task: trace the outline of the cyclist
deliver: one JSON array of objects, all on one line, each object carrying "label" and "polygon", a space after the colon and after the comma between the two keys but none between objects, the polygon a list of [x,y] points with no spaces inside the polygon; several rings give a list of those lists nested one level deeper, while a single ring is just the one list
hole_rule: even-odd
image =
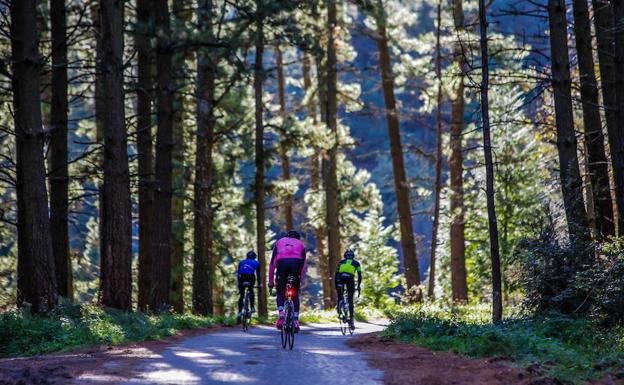
[{"label": "cyclist", "polygon": [[245,283],[249,283],[251,313],[255,313],[254,287],[256,280],[256,276],[258,282],[261,282],[259,269],[260,263],[256,260],[257,256],[254,251],[249,251],[246,256],[246,259],[240,261],[238,267],[238,271],[237,275],[239,295],[238,306],[238,315],[237,320],[240,324],[241,321],[243,304],[245,292]]},{"label": "cyclist", "polygon": [[295,330],[298,331],[300,326],[298,317],[300,308],[299,293],[300,285],[305,273],[306,251],[304,243],[300,240],[301,236],[297,231],[289,230],[285,237],[280,238],[274,245],[269,268],[269,281],[268,285],[271,290],[274,286],[274,272],[277,278],[277,296],[278,318],[276,324],[277,329],[281,329],[285,321],[284,316],[285,291],[287,278],[290,274],[296,278],[294,284],[295,288],[294,309],[294,322]]},{"label": "cyclist", "polygon": [[361,282],[362,278],[361,273],[361,266],[359,262],[354,259],[354,252],[351,250],[347,250],[344,254],[344,259],[338,263],[335,275],[336,291],[340,296],[339,285],[346,285],[348,294],[349,306],[349,325],[351,329],[354,329],[354,305],[353,300],[355,289],[355,273],[358,277],[357,284],[358,297],[361,291]]}]

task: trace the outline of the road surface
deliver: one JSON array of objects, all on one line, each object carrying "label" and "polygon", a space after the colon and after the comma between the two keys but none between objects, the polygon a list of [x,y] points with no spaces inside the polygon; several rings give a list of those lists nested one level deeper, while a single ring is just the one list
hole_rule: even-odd
[{"label": "road surface", "polygon": [[[191,385],[207,384],[214,385],[237,384],[305,385],[367,385],[382,384],[383,372],[370,368],[366,363],[362,354],[347,347],[345,343],[348,337],[342,336],[336,324],[311,324],[303,326],[301,332],[296,335],[294,351],[281,349],[279,332],[273,328],[262,326],[252,327],[249,333],[245,333],[239,328],[189,338],[141,362],[130,379],[125,381],[123,385],[178,384]],[[382,330],[384,326],[380,323],[359,323],[355,335]],[[85,382],[90,382],[88,378],[84,378]]]}]

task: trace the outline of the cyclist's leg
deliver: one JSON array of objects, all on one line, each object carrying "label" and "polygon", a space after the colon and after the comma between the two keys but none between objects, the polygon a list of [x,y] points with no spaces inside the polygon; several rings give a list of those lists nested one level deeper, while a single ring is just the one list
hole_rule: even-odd
[{"label": "cyclist's leg", "polygon": [[244,281],[241,279],[239,279],[238,286],[239,293],[238,306],[238,314],[240,315],[242,311],[243,305],[244,294],[245,292],[243,284]]},{"label": "cyclist's leg", "polygon": [[300,278],[304,265],[303,260],[299,259],[289,259],[289,273],[293,275],[296,279],[294,284],[295,288],[295,292],[296,294],[294,300],[293,299],[294,305],[295,319],[298,319],[300,308]]},{"label": "cyclist's leg", "polygon": [[354,296],[355,288],[354,277],[351,277],[346,279],[347,291],[348,293],[349,311],[350,320],[353,321],[354,315]]},{"label": "cyclist's leg", "polygon": [[250,279],[249,280],[250,284],[249,288],[250,298],[250,306],[252,310],[255,310],[255,292],[254,288],[255,284],[255,276],[251,275]]},{"label": "cyclist's leg", "polygon": [[276,325],[280,330],[284,322],[284,307],[285,297],[284,293],[286,285],[287,274],[288,272],[284,260],[280,260],[277,262],[276,273],[276,284],[277,294],[276,299],[278,311],[278,317]]}]

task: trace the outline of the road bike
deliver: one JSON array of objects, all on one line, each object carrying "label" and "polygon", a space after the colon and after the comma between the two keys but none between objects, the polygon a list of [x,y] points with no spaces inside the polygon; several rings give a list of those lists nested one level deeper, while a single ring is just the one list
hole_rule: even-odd
[{"label": "road bike", "polygon": [[[244,332],[248,332],[250,324],[252,315],[252,311],[250,310],[251,294],[250,288],[252,283],[248,282],[244,282],[243,285],[244,294],[242,314],[241,315],[241,321],[242,327]],[[258,286],[255,287],[259,288]]]},{"label": "road bike", "polygon": [[294,300],[296,293],[296,284],[295,286],[296,279],[294,276],[288,275],[286,283],[285,294],[284,313],[285,321],[280,332],[282,346],[285,350],[288,346],[289,350],[293,349],[296,330],[294,322],[295,321],[294,314]]},{"label": "road bike", "polygon": [[342,284],[338,284],[337,287],[338,297],[339,295],[337,308],[340,327],[341,333],[346,336],[347,329],[351,335],[355,331],[350,327],[349,304],[349,300],[346,285]]}]

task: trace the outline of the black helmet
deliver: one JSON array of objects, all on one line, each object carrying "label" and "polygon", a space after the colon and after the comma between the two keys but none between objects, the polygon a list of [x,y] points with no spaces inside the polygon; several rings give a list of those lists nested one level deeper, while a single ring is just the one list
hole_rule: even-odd
[{"label": "black helmet", "polygon": [[354,257],[355,255],[353,250],[349,249],[344,253],[344,258],[349,259],[354,259]]},{"label": "black helmet", "polygon": [[300,232],[298,232],[294,230],[290,230],[287,232],[287,236],[288,238],[292,238],[299,239],[299,241],[301,237],[299,233]]},{"label": "black helmet", "polygon": [[247,256],[248,259],[255,259],[257,258],[257,254],[252,250],[253,251],[249,251],[246,256]]}]

